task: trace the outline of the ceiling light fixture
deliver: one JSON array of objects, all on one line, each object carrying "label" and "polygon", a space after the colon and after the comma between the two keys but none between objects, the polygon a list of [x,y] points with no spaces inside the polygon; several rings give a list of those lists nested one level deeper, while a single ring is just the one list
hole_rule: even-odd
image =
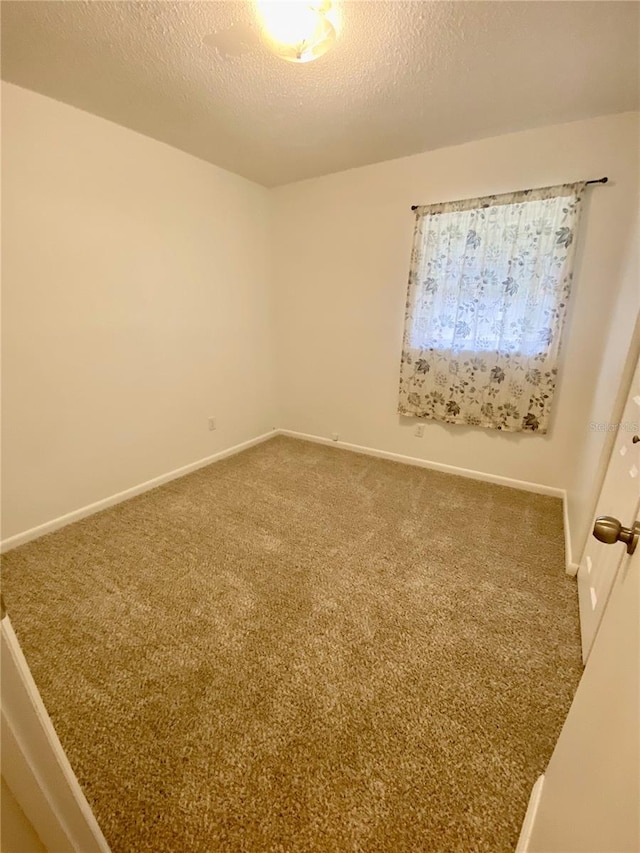
[{"label": "ceiling light fixture", "polygon": [[338,17],[336,5],[329,0],[255,0],[261,25],[263,40],[276,55],[288,61],[300,63],[308,62],[318,58],[328,51],[335,41],[338,28]]}]

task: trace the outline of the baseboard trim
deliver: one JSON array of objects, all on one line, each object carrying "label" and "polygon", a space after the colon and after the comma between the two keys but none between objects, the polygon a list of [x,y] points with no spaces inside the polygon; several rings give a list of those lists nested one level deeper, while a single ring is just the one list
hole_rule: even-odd
[{"label": "baseboard trim", "polygon": [[531,838],[536,816],[540,801],[544,782],[544,775],[540,775],[534,784],[532,788],[528,805],[523,822],[515,853],[528,853]]},{"label": "baseboard trim", "polygon": [[0,541],[0,553],[5,553],[21,545],[138,495],[259,444],[277,435],[281,435],[328,446],[338,447],[349,451],[438,471],[481,481],[560,498],[563,502],[566,566],[567,573],[575,576],[578,566],[572,562],[566,492],[562,489],[428,460],[327,438],[286,429],[275,429],[256,437],[127,489]]},{"label": "baseboard trim", "polygon": [[358,453],[425,468],[468,478],[505,486],[517,489],[564,499],[565,495],[564,489],[544,485],[510,478],[455,466],[368,447],[285,429],[278,429],[278,434],[325,445],[337,447]]},{"label": "baseboard trim", "polygon": [[228,457],[232,456],[261,443],[268,440],[278,434],[278,430],[274,430],[228,448],[212,455],[196,461],[83,507],[10,537],[0,542],[0,553],[5,553],[21,545],[117,504]]},{"label": "baseboard trim", "polygon": [[568,497],[565,490],[563,497],[563,520],[564,528],[566,571],[568,575],[573,577],[577,574],[579,566],[573,560],[571,541],[569,516],[568,511]]}]

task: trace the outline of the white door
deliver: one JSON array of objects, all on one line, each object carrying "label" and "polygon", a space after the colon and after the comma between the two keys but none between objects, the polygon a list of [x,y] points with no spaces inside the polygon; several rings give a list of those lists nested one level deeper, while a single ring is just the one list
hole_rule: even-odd
[{"label": "white door", "polygon": [[[640,494],[640,361],[635,372],[596,509],[596,516],[609,516],[617,518],[625,528],[631,526],[634,520],[631,515]],[[598,540],[593,536],[589,536],[578,570],[578,587],[583,659],[586,663],[625,550],[621,547],[612,547]]]},{"label": "white door", "polygon": [[[573,702],[545,774],[538,786],[540,797],[527,846],[520,847],[532,853],[639,853],[640,842],[640,544],[630,557],[623,542],[604,546],[622,557],[609,601]],[[627,507],[627,515],[633,514],[633,520],[640,519],[640,500],[634,514],[633,507]]]}]

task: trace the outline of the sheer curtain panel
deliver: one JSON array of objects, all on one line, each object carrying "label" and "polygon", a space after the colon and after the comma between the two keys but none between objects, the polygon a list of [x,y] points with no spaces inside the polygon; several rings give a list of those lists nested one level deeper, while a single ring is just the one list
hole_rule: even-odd
[{"label": "sheer curtain panel", "polygon": [[585,182],[417,208],[409,280],[400,375],[399,414],[509,431],[547,431],[556,383],[561,339],[572,282],[572,266],[579,215]]}]

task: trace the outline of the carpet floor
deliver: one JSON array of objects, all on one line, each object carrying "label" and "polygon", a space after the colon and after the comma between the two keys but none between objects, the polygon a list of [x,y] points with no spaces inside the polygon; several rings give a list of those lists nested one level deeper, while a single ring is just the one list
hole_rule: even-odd
[{"label": "carpet floor", "polygon": [[18,548],[3,557],[4,593],[10,617],[58,734],[114,853],[152,853],[402,851],[513,851],[532,784],[547,764],[581,673],[576,584],[564,572],[562,509],[559,500],[277,436],[272,440]]}]

